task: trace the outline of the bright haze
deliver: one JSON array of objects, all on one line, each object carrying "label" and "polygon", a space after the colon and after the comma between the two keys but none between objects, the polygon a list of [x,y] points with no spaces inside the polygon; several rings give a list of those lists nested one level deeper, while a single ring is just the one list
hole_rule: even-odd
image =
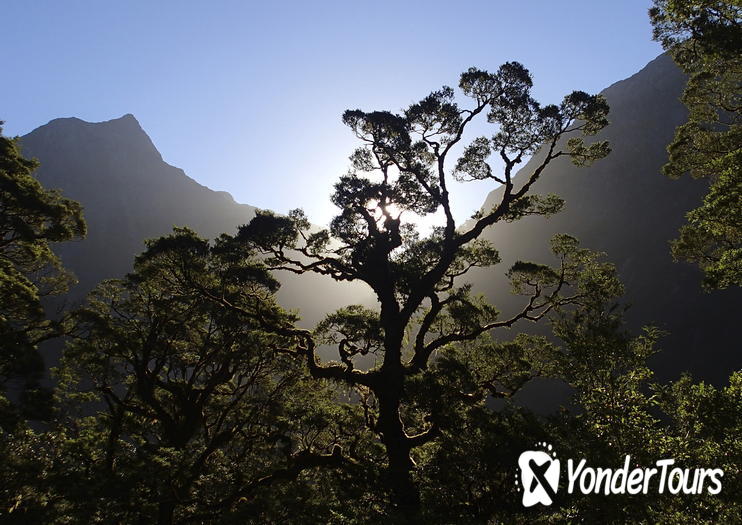
[{"label": "bright haze", "polygon": [[[627,0],[619,2],[576,1],[380,2],[147,2],[42,1],[3,1],[3,73],[0,113],[5,135],[22,135],[54,118],[73,116],[89,121],[104,121],[132,112],[168,162],[185,170],[192,178],[214,189],[229,191],[237,201],[282,212],[302,206],[315,224],[326,224],[335,212],[329,198],[335,180],[348,169],[347,157],[358,144],[339,119],[344,109],[399,110],[443,85],[456,86],[459,73],[471,66],[494,70],[504,61],[519,60],[533,73],[535,97],[543,103],[557,102],[573,89],[595,92],[632,74],[662,51],[652,40],[647,13],[650,0]],[[457,186],[454,213],[462,221],[480,206],[492,186],[485,182]]]}]

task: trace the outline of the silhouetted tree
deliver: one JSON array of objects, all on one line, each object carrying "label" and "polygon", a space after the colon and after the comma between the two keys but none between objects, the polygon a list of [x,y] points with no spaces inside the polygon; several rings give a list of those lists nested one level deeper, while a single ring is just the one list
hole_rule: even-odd
[{"label": "silhouetted tree", "polygon": [[[693,382],[688,375],[671,384],[656,384],[647,361],[656,351],[661,332],[649,326],[636,336],[627,332],[615,277],[607,273],[604,287],[591,280],[590,290],[577,305],[553,309],[550,320],[552,339],[520,335],[510,342],[497,342],[484,335],[474,342],[460,343],[442,353],[433,364],[418,398],[442,405],[452,429],[423,451],[420,474],[424,501],[425,523],[646,523],[738,523],[742,518],[742,505],[738,496],[742,481],[742,444],[737,437],[742,429],[742,373],[733,373],[724,389]],[[549,442],[562,460],[585,458],[590,466],[617,467],[630,455],[631,466],[652,466],[658,459],[673,458],[682,469],[719,468],[724,472],[721,493],[681,494],[652,490],[646,495],[565,494],[563,477],[557,499],[552,506],[523,509],[514,470],[523,448],[540,441]],[[513,403],[497,409],[480,401],[486,393],[497,397],[503,386],[491,384],[491,377],[508,377],[502,371],[507,368],[563,380],[573,388],[572,401],[556,413],[539,417]],[[503,367],[507,360],[521,365]],[[436,397],[436,392],[448,392],[444,397]]]},{"label": "silhouetted tree", "polygon": [[[304,365],[293,356],[296,338],[305,343],[306,333],[294,328],[295,317],[279,309],[272,297],[277,285],[263,264],[248,255],[241,239],[224,235],[211,245],[185,228],[150,243],[127,279],[101,284],[79,315],[79,323],[60,370],[60,412],[50,430],[20,432],[1,442],[5,461],[0,462],[0,514],[4,523],[372,523],[410,521],[429,523],[518,523],[579,521],[613,523],[737,522],[742,510],[735,497],[740,487],[740,374],[733,375],[727,388],[717,389],[685,379],[668,386],[653,385],[646,360],[653,352],[658,333],[651,328],[636,338],[626,333],[617,299],[623,291],[614,268],[567,236],[557,236],[552,245],[564,268],[564,289],[573,290],[569,299],[555,299],[547,314],[555,339],[523,334],[501,342],[484,333],[442,346],[423,371],[406,376],[400,414],[408,430],[436,426],[436,436],[411,449],[422,504],[416,515],[401,515],[383,505],[386,490],[379,484],[385,446],[374,439],[380,409],[372,389],[356,386],[356,397],[348,398],[330,382],[309,378]],[[560,498],[550,507],[523,509],[513,473],[524,444],[549,440],[562,457],[587,458],[594,465],[619,466],[627,453],[641,466],[669,456],[685,467],[724,468],[724,493],[681,498],[668,494],[630,497],[576,494]],[[378,352],[378,316],[356,305],[327,316],[314,332],[316,343],[342,345],[343,369],[354,369],[353,354]],[[513,394],[535,376],[563,379],[574,388],[574,407],[548,417],[539,417],[509,401]],[[551,273],[549,267],[533,265],[532,272]],[[503,408],[493,408],[491,399],[506,400]]]},{"label": "silhouetted tree", "polygon": [[673,142],[667,147],[671,157],[662,170],[671,178],[686,174],[709,179],[710,188],[702,204],[687,214],[688,223],[680,230],[680,236],[672,245],[674,257],[696,262],[705,272],[704,285],[709,288],[724,288],[742,283],[742,114],[740,79],[742,75],[742,8],[738,2],[676,0],[656,0],[649,13],[654,29],[654,36],[672,56],[676,63],[690,76],[682,99],[690,111],[688,122],[677,128]]},{"label": "silhouetted tree", "polygon": [[[263,212],[234,235],[223,235],[211,243],[184,227],[149,243],[127,278],[101,284],[77,313],[58,376],[56,416],[45,430],[22,428],[0,433],[0,519],[5,523],[378,523],[733,522],[740,521],[741,375],[733,374],[729,386],[720,390],[685,378],[668,386],[655,385],[646,363],[660,334],[652,328],[636,337],[626,333],[618,301],[623,289],[613,266],[566,234],[552,238],[553,265],[518,261],[507,271],[514,293],[524,296],[522,310],[506,318],[462,281],[470,269],[498,264],[499,252],[479,238],[484,229],[499,222],[558,212],[562,203],[557,197],[534,195],[533,188],[555,158],[567,156],[580,165],[606,155],[606,143],[584,144],[581,139],[605,126],[607,108],[601,98],[573,92],[560,106],[541,107],[529,96],[530,78],[521,65],[507,64],[494,74],[472,69],[462,75],[460,87],[474,102],[473,109],[461,110],[446,87],[400,113],[347,111],[343,119],[365,144],[351,156],[353,169],[337,183],[333,200],[342,209],[328,230],[313,231],[300,210],[283,217]],[[513,474],[524,445],[547,439],[563,457],[585,457],[598,466],[620,465],[626,453],[643,465],[670,456],[685,467],[724,468],[724,493],[697,497],[570,495],[545,508],[523,509]],[[297,328],[297,317],[279,308],[273,296],[279,286],[270,271],[312,272],[367,283],[377,295],[378,311],[353,304],[328,315],[312,331]],[[447,186],[451,179],[491,179],[502,184],[499,203],[459,226],[454,222]],[[573,406],[541,418],[512,402],[513,395],[536,377],[560,378],[574,388]],[[484,114],[497,129],[493,138],[479,138],[463,149],[451,174],[445,163],[470,122]],[[519,334],[508,340],[494,339],[498,329],[541,320],[550,322],[552,337]],[[445,223],[423,238],[407,216],[439,212]],[[512,169],[540,146],[538,167],[513,181]],[[323,346],[335,349],[339,362],[322,363],[317,355]],[[497,176],[487,160],[494,152],[504,161],[504,172]]]},{"label": "silhouetted tree", "polygon": [[[37,162],[24,158],[21,154],[17,140],[2,136],[0,126],[0,388],[4,391],[11,379],[19,381],[15,392],[23,391],[26,396],[31,396],[38,386],[38,380],[43,371],[43,363],[37,351],[37,344],[60,333],[59,322],[47,318],[41,303],[43,297],[64,293],[74,278],[62,268],[59,258],[52,252],[50,243],[64,241],[85,236],[86,228],[79,203],[62,197],[57,191],[44,189],[31,173],[39,166]],[[0,393],[0,426],[11,426],[17,415],[4,395]],[[26,397],[25,401],[32,402],[32,398]]]},{"label": "silhouetted tree", "polygon": [[[274,303],[273,294],[279,286],[263,266],[245,253],[232,250],[226,236],[212,246],[189,229],[178,229],[171,235],[149,242],[146,251],[136,259],[134,271],[125,280],[105,282],[92,294],[88,306],[77,312],[77,327],[59,370],[61,411],[54,428],[44,434],[24,436],[31,454],[19,454],[17,470],[34,476],[7,474],[4,487],[15,522],[63,523],[65,518],[88,523],[109,523],[264,522],[260,516],[281,516],[282,508],[297,504],[287,487],[315,467],[336,468],[350,462],[341,449],[354,413],[329,404],[333,392],[307,379],[305,368],[291,356],[272,351],[288,336],[276,329],[295,320]],[[292,485],[297,494],[305,480]],[[20,438],[10,446],[20,447]]]},{"label": "silhouetted tree", "polygon": [[[506,63],[493,73],[472,68],[461,75],[459,86],[473,104],[467,110],[459,106],[450,87],[433,92],[401,113],[346,111],[343,120],[363,144],[351,156],[352,169],[336,184],[332,202],[341,209],[328,230],[309,233],[309,222],[299,209],[284,217],[261,211],[236,237],[265,254],[269,268],[299,273],[314,272],[342,281],[364,281],[375,293],[380,308],[376,312],[357,306],[338,311],[314,332],[297,333],[296,353],[302,355],[314,377],[336,381],[358,389],[366,404],[367,424],[385,447],[388,465],[388,482],[394,507],[408,519],[418,514],[419,492],[414,479],[414,450],[439,437],[442,423],[434,411],[424,415],[407,404],[407,389],[412,378],[429,370],[432,355],[451,344],[474,339],[484,333],[523,320],[538,321],[556,306],[577,300],[581,295],[570,286],[581,272],[589,272],[592,262],[578,253],[575,242],[557,238],[554,249],[560,263],[556,268],[519,261],[508,271],[516,291],[527,296],[521,312],[502,320],[497,310],[458,282],[471,268],[492,266],[500,261],[497,249],[479,238],[485,228],[529,215],[547,215],[558,212],[563,202],[555,195],[534,195],[533,187],[554,159],[565,156],[582,166],[608,154],[606,142],[585,144],[582,137],[594,134],[607,124],[607,106],[603,98],[577,91],[565,97],[561,104],[541,106],[530,96],[531,77],[519,63]],[[478,211],[469,222],[458,226],[453,217],[449,184],[452,177],[461,180],[489,180],[503,186],[500,201],[491,209]],[[496,126],[492,137],[479,137],[464,148],[452,171],[448,164],[468,125],[481,116]],[[440,213],[445,223],[423,238],[407,216]],[[512,169],[541,147],[541,161],[533,171],[514,182]],[[320,364],[315,354],[317,344],[334,343],[342,363]],[[367,371],[359,368],[356,360],[365,354],[375,354],[380,364]],[[494,154],[505,166],[498,174],[487,161]]]},{"label": "silhouetted tree", "polygon": [[593,465],[620,465],[629,454],[632,467],[652,465],[659,459],[672,458],[682,469],[721,468],[724,473],[721,494],[711,494],[705,489],[701,494],[680,496],[667,490],[638,496],[593,494],[568,496],[562,499],[552,516],[560,521],[615,523],[738,523],[742,518],[742,505],[737,497],[742,481],[739,466],[742,459],[742,447],[738,440],[742,418],[741,376],[739,372],[731,374],[728,386],[718,389],[703,383],[693,383],[688,375],[671,384],[657,384],[646,361],[657,351],[656,347],[662,333],[650,326],[637,336],[630,335],[624,326],[623,311],[612,300],[587,301],[577,309],[554,316],[552,326],[561,348],[555,355],[553,370],[574,388],[574,409],[563,412],[549,424],[550,441],[555,442],[564,457],[585,458]]}]

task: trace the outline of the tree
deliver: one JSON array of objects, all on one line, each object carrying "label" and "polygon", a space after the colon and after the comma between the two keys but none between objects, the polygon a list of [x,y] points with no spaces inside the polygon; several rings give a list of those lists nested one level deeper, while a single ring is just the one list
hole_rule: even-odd
[{"label": "tree", "polygon": [[[22,428],[0,433],[0,517],[4,523],[383,523],[739,522],[741,375],[733,373],[728,388],[718,389],[683,378],[672,385],[655,385],[646,363],[660,334],[650,327],[637,336],[626,333],[618,299],[623,291],[613,266],[566,234],[552,238],[552,265],[518,261],[507,271],[514,293],[524,296],[522,310],[505,319],[464,281],[470,269],[498,264],[499,253],[479,237],[485,228],[526,216],[555,214],[563,203],[555,196],[537,196],[533,190],[554,159],[564,156],[584,165],[607,154],[606,143],[583,144],[583,139],[606,124],[607,107],[601,98],[575,92],[559,106],[540,106],[529,96],[530,75],[512,62],[494,74],[472,69],[462,75],[460,87],[475,103],[471,109],[459,109],[451,89],[443,88],[401,113],[348,111],[343,118],[364,144],[351,157],[353,169],[337,183],[333,199],[341,209],[328,230],[313,231],[300,210],[283,217],[263,211],[236,233],[209,242],[185,227],[150,242],[126,278],[101,284],[64,330],[71,337],[58,372],[57,415],[43,431]],[[540,509],[523,509],[513,474],[524,445],[549,440],[564,457],[586,457],[595,465],[618,465],[626,453],[643,465],[670,456],[687,466],[724,468],[724,493],[688,498],[572,495]],[[367,283],[377,295],[378,310],[352,304],[326,316],[313,330],[297,328],[298,317],[279,308],[273,296],[279,286],[271,271],[312,272]],[[499,203],[460,226],[452,219],[449,179],[490,179],[503,185]],[[547,417],[539,417],[514,403],[513,396],[536,377],[559,378],[574,388],[574,406]],[[481,114],[497,127],[495,136],[472,141],[449,172],[446,159],[463,139],[466,126]],[[542,320],[551,324],[551,336],[520,334],[504,340],[499,329]],[[440,212],[445,223],[422,238],[408,216]],[[513,180],[512,169],[540,146],[535,170]],[[338,362],[323,362],[318,356],[323,347],[335,350]],[[498,176],[487,159],[498,153],[505,166]]]},{"label": "tree", "polygon": [[[25,159],[21,154],[17,140],[2,136],[0,127],[0,385],[5,390],[10,380],[21,380],[26,394],[33,392],[44,369],[42,360],[37,351],[37,345],[42,341],[60,334],[60,322],[46,318],[41,298],[64,293],[73,280],[72,276],[62,268],[60,260],[52,251],[50,243],[66,241],[84,236],[86,231],[80,205],[76,202],[62,197],[58,191],[44,189],[31,173],[39,166],[36,161]],[[0,425],[8,427],[15,419],[8,401],[2,396],[3,414]]]},{"label": "tree", "polygon": [[704,0],[656,0],[649,12],[654,29],[654,36],[672,56],[675,61],[689,76],[683,99],[690,112],[688,122],[677,128],[673,142],[668,146],[669,162],[662,168],[665,175],[675,178],[687,173],[694,177],[708,179],[710,188],[702,204],[687,214],[688,223],[681,228],[679,238],[671,245],[675,258],[696,262],[704,272],[704,284],[709,290],[742,284],[742,130],[739,79],[742,75],[742,59],[739,51],[742,47],[742,7],[736,2]]},{"label": "tree", "polygon": [[658,459],[673,458],[681,469],[720,468],[723,472],[723,488],[719,494],[704,493],[683,497],[666,492],[639,496],[591,494],[565,497],[555,515],[560,521],[616,523],[738,523],[742,517],[742,507],[737,496],[742,479],[739,468],[742,452],[738,439],[742,410],[740,372],[731,373],[728,387],[718,389],[703,383],[694,383],[688,374],[670,384],[657,384],[646,360],[656,352],[662,333],[649,326],[637,337],[626,332],[621,309],[605,301],[585,305],[566,315],[555,316],[552,329],[561,342],[552,371],[573,386],[575,410],[562,412],[549,426],[550,439],[566,457],[587,458],[590,465],[620,465],[629,454],[632,466],[653,465]]},{"label": "tree", "polygon": [[312,469],[323,466],[333,469],[354,463],[343,453],[345,428],[353,428],[353,412],[330,404],[333,391],[308,380],[303,366],[291,356],[272,351],[293,334],[280,333],[296,319],[276,305],[272,296],[279,286],[262,264],[243,251],[235,252],[227,235],[217,240],[213,246],[189,229],[176,229],[172,235],[148,242],[147,250],[136,259],[134,271],[123,280],[104,283],[91,295],[89,305],[76,313],[77,327],[60,369],[62,411],[48,441],[58,443],[55,464],[42,478],[41,496],[16,503],[15,514],[21,522],[33,519],[50,523],[74,515],[88,522],[142,522],[166,524],[189,522],[259,522],[264,514],[272,515],[290,498],[274,485],[292,485],[298,492]]},{"label": "tree", "polygon": [[[450,430],[442,432],[441,439],[427,445],[420,465],[426,523],[667,523],[738,523],[742,518],[742,506],[739,501],[742,454],[739,435],[742,418],[742,374],[732,373],[728,386],[718,389],[685,376],[671,384],[656,384],[646,360],[655,353],[662,334],[652,326],[635,335],[627,331],[619,295],[621,288],[608,264],[604,280],[589,278],[578,287],[586,292],[579,304],[555,308],[549,316],[552,338],[518,335],[513,341],[499,342],[487,336],[450,347],[439,355],[426,378],[418,383],[415,398],[443,407]],[[552,506],[523,509],[514,470],[523,449],[536,442],[548,442],[563,460],[586,458],[589,465],[608,467],[622,465],[629,454],[632,467],[652,465],[659,459],[673,458],[680,468],[720,468],[724,472],[722,493],[679,497],[668,492],[643,495],[565,494],[565,482],[562,477],[559,495]],[[534,374],[561,379],[572,387],[572,402],[555,413],[540,417],[508,401],[500,408],[484,402],[486,395],[509,399],[505,386]]]},{"label": "tree", "polygon": [[[361,398],[366,400],[367,424],[385,448],[388,467],[387,481],[394,509],[408,520],[419,513],[419,491],[415,481],[415,450],[439,437],[441,425],[434,412],[422,414],[407,405],[407,391],[412,378],[427,371],[435,353],[451,344],[471,340],[490,330],[512,326],[520,320],[538,321],[555,307],[579,298],[568,293],[568,283],[586,268],[574,242],[560,238],[554,246],[561,265],[554,269],[540,264],[518,262],[508,271],[517,292],[528,296],[520,313],[501,320],[496,309],[459,282],[471,268],[491,266],[499,262],[498,250],[479,238],[486,227],[530,215],[547,215],[557,212],[563,204],[555,195],[539,196],[531,190],[553,160],[564,156],[583,166],[609,153],[606,142],[585,143],[582,137],[594,134],[607,124],[607,106],[603,98],[577,91],[565,97],[561,104],[541,106],[530,96],[531,76],[521,64],[510,62],[493,73],[472,68],[461,75],[459,88],[473,102],[469,110],[460,108],[449,86],[434,92],[401,113],[346,111],[343,120],[363,144],[351,156],[351,170],[336,183],[332,202],[341,209],[328,230],[309,233],[309,221],[299,209],[284,217],[261,211],[235,238],[265,255],[268,268],[298,273],[315,272],[342,281],[363,281],[374,291],[379,305],[378,312],[358,306],[339,311],[313,331],[296,332],[294,353],[304,358],[313,377],[335,381],[357,389]],[[460,180],[490,180],[503,186],[501,201],[491,209],[477,212],[469,223],[457,225],[451,212],[450,177]],[[494,136],[477,138],[466,147],[451,171],[448,163],[469,124],[483,116],[496,127]],[[446,223],[422,238],[407,217],[441,212]],[[542,153],[539,166],[516,182],[512,170],[540,147]],[[321,364],[314,351],[322,343],[335,343],[341,363]],[[358,368],[358,357],[368,353],[376,355],[381,364],[367,371]],[[493,154],[504,163],[503,173],[498,175],[487,161]]]}]

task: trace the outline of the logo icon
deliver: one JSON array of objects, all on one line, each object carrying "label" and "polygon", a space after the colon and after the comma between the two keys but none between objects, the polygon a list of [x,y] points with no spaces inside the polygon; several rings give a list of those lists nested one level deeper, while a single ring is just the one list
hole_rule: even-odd
[{"label": "logo icon", "polygon": [[[621,467],[588,467],[586,458],[576,461],[570,458],[566,460],[566,478],[563,488],[566,494],[580,493],[587,494],[622,495],[648,494],[653,481],[658,494],[663,494],[666,490],[672,494],[707,494],[715,495],[721,493],[724,473],[723,469],[673,467],[676,459],[668,458],[657,460],[654,467],[649,464],[639,465],[627,454]],[[524,507],[531,507],[539,503],[547,507],[554,503],[559,486],[560,470],[560,462],[552,446],[545,442],[535,443],[534,450],[524,451],[519,457],[518,462],[519,472],[516,476],[515,483],[517,490],[522,492],[522,503]]]},{"label": "logo icon", "polygon": [[544,442],[536,444],[543,450],[531,450],[523,452],[519,457],[518,464],[520,471],[520,482],[522,486],[523,494],[522,502],[525,507],[530,507],[539,503],[546,506],[551,505],[555,499],[559,481],[560,471],[560,462],[556,457],[556,452],[552,451],[552,446]]}]

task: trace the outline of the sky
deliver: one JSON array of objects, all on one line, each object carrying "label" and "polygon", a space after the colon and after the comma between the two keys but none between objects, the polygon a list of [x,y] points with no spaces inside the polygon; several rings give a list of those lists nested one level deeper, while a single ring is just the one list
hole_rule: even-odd
[{"label": "sky", "polygon": [[[400,110],[443,85],[457,86],[459,73],[472,66],[493,71],[505,61],[521,61],[533,73],[535,98],[544,103],[559,102],[564,95],[576,89],[594,93],[633,74],[662,51],[652,39],[647,13],[651,0],[604,0],[374,1],[251,2],[247,1],[150,1],[3,0],[0,39],[4,53],[0,83],[0,113],[5,135],[22,135],[55,118],[72,116],[96,123],[133,113],[167,162],[183,169],[191,177],[212,189],[231,192],[236,201],[284,213],[301,206],[315,224],[327,224],[335,211],[329,199],[334,181],[348,170],[348,156],[359,143],[339,119],[345,109]],[[492,187],[487,181],[454,188],[454,213],[463,220],[478,208]]]}]

